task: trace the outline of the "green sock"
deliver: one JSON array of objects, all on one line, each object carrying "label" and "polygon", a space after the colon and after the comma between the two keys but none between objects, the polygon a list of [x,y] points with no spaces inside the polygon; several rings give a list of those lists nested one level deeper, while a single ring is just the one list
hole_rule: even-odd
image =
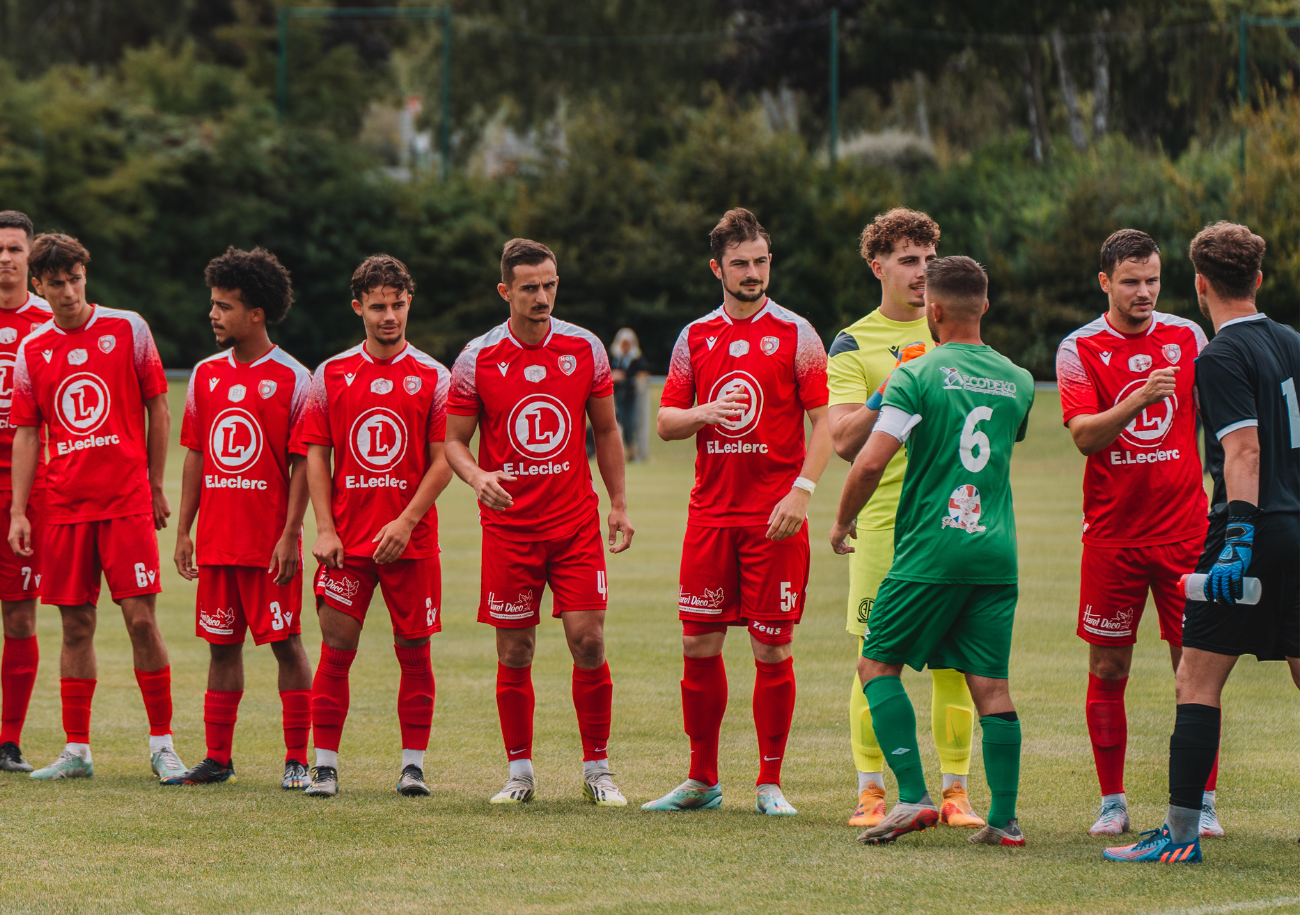
[{"label": "green sock", "polygon": [[987,823],[996,828],[1004,828],[1008,820],[1015,817],[1019,775],[1021,743],[1021,728],[1019,720],[1009,721],[992,715],[979,718],[982,729],[983,757],[987,780],[991,795],[991,803]]},{"label": "green sock", "polygon": [[869,704],[874,731],[884,757],[898,782],[900,803],[918,804],[927,794],[918,745],[914,710],[898,676],[882,676],[870,680],[863,688]]}]

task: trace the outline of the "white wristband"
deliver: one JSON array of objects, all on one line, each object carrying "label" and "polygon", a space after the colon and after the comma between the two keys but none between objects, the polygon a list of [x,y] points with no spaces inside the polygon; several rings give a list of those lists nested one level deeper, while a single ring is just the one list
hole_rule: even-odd
[{"label": "white wristband", "polygon": [[799,488],[811,494],[815,492],[816,487],[816,483],[803,476],[799,476],[792,484],[793,488]]}]

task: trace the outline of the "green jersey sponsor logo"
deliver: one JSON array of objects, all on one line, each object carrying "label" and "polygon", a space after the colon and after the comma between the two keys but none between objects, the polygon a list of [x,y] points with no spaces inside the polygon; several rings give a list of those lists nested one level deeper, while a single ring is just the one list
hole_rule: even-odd
[{"label": "green jersey sponsor logo", "polygon": [[944,375],[943,390],[961,390],[982,393],[986,393],[1013,398],[1017,396],[1017,386],[1015,382],[963,374],[960,369],[946,366],[940,366],[940,370]]}]

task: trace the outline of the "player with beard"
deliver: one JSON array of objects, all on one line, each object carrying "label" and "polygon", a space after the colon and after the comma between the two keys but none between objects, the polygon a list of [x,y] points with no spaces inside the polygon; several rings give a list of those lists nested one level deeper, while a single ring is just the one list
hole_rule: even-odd
[{"label": "player with beard", "polygon": [[318,534],[312,551],[320,566],[315,586],[322,639],[321,656],[312,685],[311,715],[316,759],[307,796],[332,797],[338,793],[338,750],[350,703],[349,675],[374,589],[379,585],[393,625],[394,648],[401,670],[397,701],[402,763],[396,791],[405,796],[428,796],[423,770],[436,694],[429,645],[431,635],[441,630],[441,576],[435,501],[452,476],[443,454],[449,373],[443,365],[409,344],[404,333],[416,285],[400,260],[383,254],[367,257],[352,276],[353,311],[364,321],[365,341],[325,361],[315,371],[294,452],[307,455],[308,483]]},{"label": "player with beard", "polygon": [[10,546],[20,557],[33,557],[32,524],[25,511],[38,476],[41,426],[46,428],[49,455],[42,550],[61,559],[43,569],[42,602],[59,606],[62,621],[61,698],[67,745],[55,762],[30,774],[35,779],[84,778],[94,774],[89,738],[92,697],[98,680],[94,641],[102,572],[114,602],[119,603],[132,647],[133,661],[149,724],[149,755],[152,772],[162,780],[187,771],[173,749],[171,675],[168,653],[156,620],[155,599],[161,588],[156,530],[165,527],[170,510],[163,488],[170,422],[165,374],[148,325],[138,313],[90,304],[85,296],[89,252],[74,238],[58,233],[36,237],[29,262],[33,283],[49,303],[54,317],[24,339],[18,350],[10,422],[14,425]]},{"label": "player with beard", "polygon": [[[860,453],[877,419],[890,374],[899,365],[920,356],[933,346],[924,314],[925,269],[935,258],[940,228],[927,214],[897,207],[876,217],[862,232],[860,252],[881,284],[882,295],[880,307],[841,332],[830,346],[828,365],[830,430],[837,455],[850,462]],[[858,655],[867,633],[871,608],[893,558],[896,513],[907,463],[906,456],[901,450],[891,461],[879,485],[855,523],[856,549],[851,553],[847,630],[858,637]],[[932,669],[932,732],[944,779],[940,823],[954,827],[977,828],[986,825],[972,810],[967,789],[975,708],[963,674],[949,669]],[[858,774],[858,803],[848,825],[866,827],[877,825],[886,815],[882,754],[871,724],[870,709],[855,671],[849,704],[851,745]]]},{"label": "player with beard", "polygon": [[[1123,781],[1127,738],[1125,695],[1137,631],[1149,590],[1153,595],[1162,638],[1167,642],[1174,671],[1182,654],[1183,602],[1177,580],[1194,568],[1206,531],[1206,502],[1195,424],[1196,360],[1208,340],[1199,326],[1190,320],[1157,311],[1161,269],[1160,251],[1151,236],[1135,229],[1121,229],[1106,239],[1101,249],[1099,283],[1109,302],[1107,312],[1063,339],[1055,362],[1064,420],[1079,451],[1088,457],[1083,484],[1082,562],[1077,635],[1090,645],[1086,717],[1102,797],[1091,835],[1119,835],[1131,827]],[[1213,779],[1204,797],[1202,835],[1223,835],[1216,816]]]},{"label": "player with beard", "polygon": [[[603,640],[607,593],[599,511],[582,432],[589,417],[593,431],[597,463],[609,497],[608,546],[612,554],[628,549],[633,533],[626,511],[623,446],[616,420],[611,372],[605,348],[592,333],[552,316],[559,280],[554,252],[536,241],[514,238],[503,249],[498,293],[509,305],[509,320],[467,344],[454,365],[449,407],[447,456],[454,471],[477,492],[483,533],[479,621],[494,627],[498,662],[495,693],[510,774],[503,788],[489,801],[494,804],[526,803],[535,796],[536,781],[532,763],[534,696],[531,674],[543,587],[551,587],[554,617],[560,618],[572,659],[572,695],[583,748],[583,797],[598,806],[623,807],[627,801],[611,777],[608,747],[613,686]],[[477,428],[480,440],[477,460],[468,448]]]},{"label": "player with beard", "polygon": [[[760,760],[756,786],[755,810],[771,817],[797,814],[781,789],[781,769],[792,719],[796,689],[791,642],[804,609],[810,557],[806,518],[808,503],[832,452],[827,415],[826,354],[820,339],[808,321],[773,302],[766,294],[772,257],[770,237],[748,209],[729,210],[711,232],[711,270],[722,284],[723,305],[685,327],[676,342],[658,416],[658,433],[666,441],[696,438],[697,460],[680,570],[679,615],[683,629],[684,674],[681,682],[684,726],[691,743],[688,780],[642,809],[661,811],[716,809],[723,802],[718,767],[719,734],[729,694],[722,652],[728,627],[745,626],[757,669],[752,700]],[[813,426],[805,450],[805,415]]]},{"label": "player with beard", "polygon": [[[20,557],[11,550],[0,550],[0,608],[3,618],[4,644],[0,667],[0,771],[29,772],[33,769],[24,759],[19,745],[39,663],[39,649],[35,631],[36,605],[41,577],[41,530],[44,519],[45,459],[39,449],[37,477],[26,511],[33,526],[33,556]],[[8,416],[12,398],[16,354],[21,341],[36,327],[51,319],[48,303],[28,290],[28,259],[35,230],[27,215],[13,210],[0,213],[0,497],[10,502],[13,429]]]},{"label": "player with beard", "polygon": [[[266,250],[241,251],[232,247],[208,264],[204,276],[211,290],[210,320],[220,352],[196,364],[189,383],[180,443],[186,450],[174,561],[183,579],[197,581],[196,634],[210,644],[210,663],[203,709],[208,751],[198,766],[163,784],[190,785],[234,781],[233,735],[244,688],[243,642],[250,628],[256,645],[269,643],[278,665],[286,755],[282,789],[305,788],[312,671],[301,642],[301,529],[308,496],[304,455],[290,453],[291,441],[300,422],[312,374],[270,340],[267,328],[284,320],[293,301],[289,272]],[[198,514],[197,546],[189,533]]]}]

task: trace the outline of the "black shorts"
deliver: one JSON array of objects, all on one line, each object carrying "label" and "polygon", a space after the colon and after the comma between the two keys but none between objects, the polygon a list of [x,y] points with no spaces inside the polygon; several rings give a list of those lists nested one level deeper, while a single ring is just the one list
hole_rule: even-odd
[{"label": "black shorts", "polygon": [[[1262,599],[1254,606],[1239,603],[1234,605],[1188,600],[1184,611],[1183,646],[1231,656],[1254,654],[1260,661],[1300,657],[1300,515],[1269,514],[1257,518],[1252,561],[1245,575],[1261,579]],[[1224,525],[1212,525],[1196,571],[1202,573],[1210,571],[1223,547]]]}]

